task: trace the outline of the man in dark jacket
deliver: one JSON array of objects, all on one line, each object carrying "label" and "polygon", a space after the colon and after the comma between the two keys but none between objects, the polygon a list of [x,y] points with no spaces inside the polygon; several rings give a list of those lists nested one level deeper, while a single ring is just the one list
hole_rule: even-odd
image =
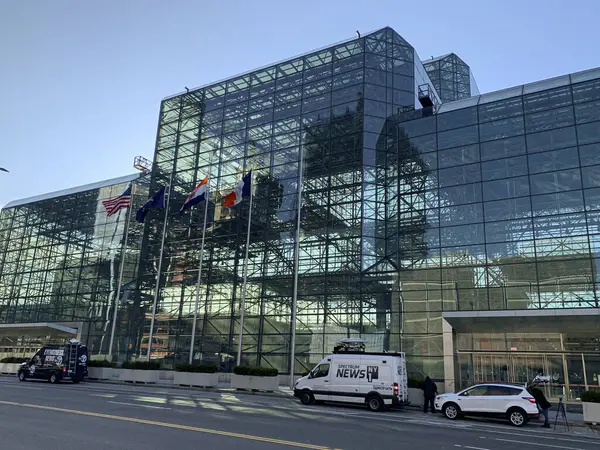
[{"label": "man in dark jacket", "polygon": [[431,412],[434,413],[435,411],[434,401],[437,394],[438,393],[436,384],[431,380],[428,375],[425,379],[423,387],[424,395],[424,401],[423,412],[427,414],[428,406],[430,406]]},{"label": "man in dark jacket", "polygon": [[549,410],[552,406],[546,398],[541,390],[537,388],[534,388],[530,390],[531,395],[535,398],[538,408],[543,414],[545,419],[544,428],[550,428],[549,415]]}]

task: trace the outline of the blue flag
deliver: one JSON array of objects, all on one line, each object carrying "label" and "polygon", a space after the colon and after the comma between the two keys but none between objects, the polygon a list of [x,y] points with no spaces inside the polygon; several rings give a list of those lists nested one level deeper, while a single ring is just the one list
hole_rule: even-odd
[{"label": "blue flag", "polygon": [[137,211],[136,216],[136,220],[141,223],[143,223],[148,212],[150,208],[165,209],[165,186],[158,191],[152,195],[148,201]]}]

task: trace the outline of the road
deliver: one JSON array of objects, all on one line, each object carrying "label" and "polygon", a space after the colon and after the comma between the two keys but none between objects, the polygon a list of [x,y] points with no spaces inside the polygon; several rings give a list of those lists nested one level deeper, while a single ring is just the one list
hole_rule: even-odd
[{"label": "road", "polygon": [[471,421],[451,421],[414,411],[395,411],[372,413],[364,409],[332,406],[303,406],[294,399],[205,391],[140,386],[99,384],[90,382],[74,385],[67,383],[56,385],[31,381],[20,383],[14,377],[0,377],[0,446],[1,450],[36,449],[53,450],[75,448],[82,450],[134,450],[194,448],[211,449],[272,449],[295,448],[322,449],[439,449],[502,450],[506,449],[533,450],[588,450],[600,448],[600,441],[580,436],[568,436],[539,428],[539,423],[518,430],[506,424]]}]

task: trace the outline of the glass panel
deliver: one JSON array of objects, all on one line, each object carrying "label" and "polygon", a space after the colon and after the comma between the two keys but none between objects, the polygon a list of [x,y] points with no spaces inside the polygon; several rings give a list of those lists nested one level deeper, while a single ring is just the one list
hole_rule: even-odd
[{"label": "glass panel", "polygon": [[532,174],[572,168],[579,166],[579,156],[576,147],[528,155],[530,171]]},{"label": "glass panel", "polygon": [[556,149],[574,146],[578,143],[577,142],[574,126],[565,128],[542,132],[533,134],[529,134],[526,136],[528,153],[531,153]]},{"label": "glass panel", "polygon": [[560,88],[536,93],[524,96],[524,109],[525,113],[530,113],[539,111],[543,111],[572,104],[571,91],[570,86],[565,86]]},{"label": "glass panel", "polygon": [[450,167],[467,164],[474,163],[479,161],[479,145],[475,144],[470,146],[457,148],[438,152],[439,164],[440,168]]},{"label": "glass panel", "polygon": [[600,122],[595,122],[591,123],[588,123],[577,126],[578,141],[580,145],[593,143],[600,142]]},{"label": "glass panel", "polygon": [[478,130],[477,126],[472,126],[470,127],[462,128],[438,133],[438,146],[440,150],[448,148],[462,146],[472,144],[478,142]]},{"label": "glass panel", "polygon": [[524,134],[524,125],[522,117],[515,117],[513,118],[505,119],[498,121],[490,122],[479,125],[479,130],[481,138],[481,141],[486,141],[506,138],[512,136]]},{"label": "glass panel", "polygon": [[478,123],[477,122],[477,107],[471,107],[447,113],[439,114],[437,116],[437,121],[438,131],[443,131],[451,129],[459,128]]},{"label": "glass panel", "polygon": [[531,190],[532,194],[539,194],[563,191],[581,189],[581,177],[579,169],[574,169],[557,172],[534,175],[531,176]]},{"label": "glass panel", "polygon": [[574,124],[574,119],[572,107],[566,107],[550,110],[546,110],[531,114],[525,116],[526,129],[528,133],[530,133],[569,126]]},{"label": "glass panel", "polygon": [[505,139],[486,142],[481,144],[481,158],[483,161],[488,160],[512,157],[526,153],[525,136],[518,136]]},{"label": "glass panel", "polygon": [[527,177],[517,177],[519,178],[514,178],[495,181],[491,181],[483,183],[483,195],[484,201],[502,199],[506,198],[526,196],[529,195],[529,181]]},{"label": "glass panel", "polygon": [[482,180],[486,181],[517,176],[526,175],[528,171],[527,158],[523,156],[513,158],[490,161],[482,163]]}]

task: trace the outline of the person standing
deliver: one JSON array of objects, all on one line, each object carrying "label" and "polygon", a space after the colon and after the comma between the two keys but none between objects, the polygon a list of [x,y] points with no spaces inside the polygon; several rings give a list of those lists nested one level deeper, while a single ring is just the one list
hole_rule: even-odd
[{"label": "person standing", "polygon": [[428,405],[430,408],[432,413],[435,413],[435,408],[434,401],[436,396],[438,392],[437,389],[437,385],[431,380],[428,375],[425,379],[423,387],[424,395],[424,401],[423,412],[427,413],[428,409]]},{"label": "person standing", "polygon": [[537,405],[538,409],[540,410],[543,415],[545,419],[545,423],[541,426],[545,428],[550,428],[549,415],[549,411],[552,406],[550,402],[546,398],[543,393],[539,388],[534,388],[530,390],[531,395],[535,398]]}]

